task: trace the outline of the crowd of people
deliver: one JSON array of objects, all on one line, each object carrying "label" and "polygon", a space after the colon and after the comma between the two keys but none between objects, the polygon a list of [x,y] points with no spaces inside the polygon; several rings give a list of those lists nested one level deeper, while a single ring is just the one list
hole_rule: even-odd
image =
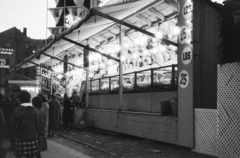
[{"label": "crowd of people", "polygon": [[57,100],[55,95],[50,95],[49,99],[44,96],[45,95],[40,94],[36,96],[31,99],[31,94],[26,91],[20,91],[19,93],[14,95],[10,98],[3,96],[5,95],[0,94],[0,147],[0,151],[4,151],[3,143],[5,139],[10,139],[11,147],[7,150],[13,150],[16,158],[26,157],[27,158],[41,158],[41,151],[47,151],[47,137],[54,137],[54,130],[59,128],[59,123],[61,119],[60,110],[60,104]]}]

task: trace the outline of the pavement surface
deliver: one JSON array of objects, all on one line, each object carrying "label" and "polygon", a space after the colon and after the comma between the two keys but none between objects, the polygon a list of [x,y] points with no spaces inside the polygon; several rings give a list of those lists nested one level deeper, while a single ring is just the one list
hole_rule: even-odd
[{"label": "pavement surface", "polygon": [[[60,144],[57,143],[51,140],[48,140],[48,151],[41,152],[42,158],[92,158],[89,156],[85,155],[82,153],[64,145]],[[6,158],[15,158],[13,151],[8,151],[7,154]],[[6,147],[8,147],[10,146],[10,142],[8,141],[6,141],[5,144]]]}]

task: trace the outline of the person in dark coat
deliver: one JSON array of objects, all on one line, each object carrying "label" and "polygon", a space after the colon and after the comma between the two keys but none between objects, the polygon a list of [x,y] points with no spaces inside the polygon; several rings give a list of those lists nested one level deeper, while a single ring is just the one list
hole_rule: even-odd
[{"label": "person in dark coat", "polygon": [[13,113],[12,125],[12,129],[14,129],[14,155],[18,158],[26,157],[27,158],[32,158],[37,155],[37,158],[41,158],[38,155],[39,151],[39,147],[37,137],[37,131],[39,124],[39,118],[38,113],[35,107],[34,108],[30,102],[31,100],[31,95],[29,92],[25,91],[21,91],[18,95],[19,100],[22,104],[16,108]]},{"label": "person in dark coat", "polygon": [[10,119],[10,101],[11,101],[9,97],[5,97],[6,108],[5,109],[5,118],[8,128],[10,125],[9,123]]},{"label": "person in dark coat", "polygon": [[39,128],[37,129],[38,135],[39,151],[40,151],[39,153],[39,157],[41,157],[41,156],[40,152],[45,151],[47,151],[47,139],[46,135],[47,131],[46,120],[47,116],[46,115],[42,109],[42,99],[39,97],[37,96],[33,98],[32,101],[33,106],[37,109],[39,118],[39,126],[38,126]]},{"label": "person in dark coat", "polygon": [[67,129],[68,129],[69,123],[72,123],[73,121],[73,112],[74,112],[72,108],[71,107],[71,102],[67,94],[65,92],[64,97],[63,108],[64,106],[63,113],[63,120],[64,128]]},{"label": "person in dark coat", "polygon": [[49,120],[48,133],[48,137],[53,137],[54,135],[54,130],[59,128],[60,116],[60,103],[56,100],[56,96],[55,95],[51,95],[50,98],[49,103],[48,101],[49,107]]},{"label": "person in dark coat", "polygon": [[0,94],[0,109],[1,107],[5,120],[6,118],[6,116],[5,116],[7,112],[7,106],[4,95],[2,94]]},{"label": "person in dark coat", "polygon": [[0,109],[0,130],[1,128],[0,133],[0,148],[2,148],[2,142],[4,139],[5,137],[6,139],[7,131],[7,127],[5,119],[1,108]]},{"label": "person in dark coat", "polygon": [[11,122],[13,117],[13,113],[15,109],[21,105],[21,104],[18,98],[17,99],[17,94],[13,94],[11,97],[10,103],[9,116],[10,130],[9,135],[10,133],[10,146],[11,144],[10,148],[7,149],[11,151],[15,149],[13,147],[14,143],[14,132],[13,134],[14,130],[15,129],[10,128],[12,127]]},{"label": "person in dark coat", "polygon": [[[45,114],[46,116],[46,125],[47,129],[46,130],[48,131],[49,115],[49,106],[47,102],[47,99],[44,95],[40,94],[37,96],[40,97],[42,100],[42,108],[41,108]],[[46,138],[47,136],[47,131],[46,133]]]}]

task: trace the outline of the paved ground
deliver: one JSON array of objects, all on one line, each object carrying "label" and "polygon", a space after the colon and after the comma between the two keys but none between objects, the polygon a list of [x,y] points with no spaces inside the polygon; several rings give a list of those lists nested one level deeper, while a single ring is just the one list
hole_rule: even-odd
[{"label": "paved ground", "polygon": [[[66,146],[61,144],[59,144],[53,141],[49,140],[48,141],[48,151],[42,152],[41,154],[43,158],[92,158],[88,156],[83,154],[80,152]],[[6,158],[15,158],[15,155],[14,157],[13,152],[8,152]],[[9,143],[8,141],[5,143],[7,148],[8,146],[9,148]]]}]

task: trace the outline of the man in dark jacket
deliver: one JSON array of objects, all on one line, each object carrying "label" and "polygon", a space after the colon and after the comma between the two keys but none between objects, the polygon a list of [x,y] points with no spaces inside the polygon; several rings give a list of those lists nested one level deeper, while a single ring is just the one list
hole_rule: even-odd
[{"label": "man in dark jacket", "polygon": [[14,153],[16,157],[17,158],[25,157],[27,158],[31,158],[35,155],[38,155],[39,150],[38,148],[37,133],[37,129],[39,125],[39,119],[37,110],[34,108],[30,102],[31,96],[29,92],[25,91],[21,91],[18,95],[18,98],[21,103],[21,105],[14,110],[13,115],[12,125],[14,130]]},{"label": "man in dark jacket", "polygon": [[54,95],[49,96],[51,97],[48,103],[49,105],[49,124],[48,137],[53,137],[54,135],[54,130],[59,128],[60,114],[60,103],[56,100],[56,96]]}]

